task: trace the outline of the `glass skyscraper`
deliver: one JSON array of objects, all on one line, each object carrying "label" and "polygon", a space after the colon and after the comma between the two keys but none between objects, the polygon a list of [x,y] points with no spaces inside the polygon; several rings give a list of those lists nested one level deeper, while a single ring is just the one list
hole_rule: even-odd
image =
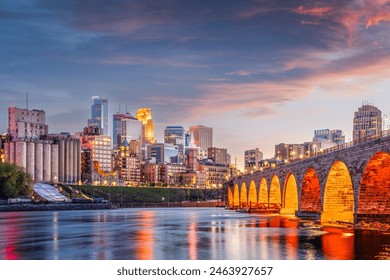
[{"label": "glass skyscraper", "polygon": [[109,134],[108,125],[108,99],[103,99],[98,96],[94,96],[93,98],[92,96],[93,102],[93,103],[91,107],[91,119],[88,120],[88,126],[98,127],[102,130],[104,135],[108,135]]},{"label": "glass skyscraper", "polygon": [[184,161],[184,156],[185,136],[185,129],[181,126],[167,126],[164,131],[164,143],[169,144],[173,144],[171,145],[177,146],[178,150],[179,159],[179,163]]},{"label": "glass skyscraper", "polygon": [[128,113],[118,113],[113,115],[113,141],[114,149],[118,148],[123,142],[125,139],[129,143],[132,141],[139,141],[140,145],[142,144],[142,122],[137,119]]}]

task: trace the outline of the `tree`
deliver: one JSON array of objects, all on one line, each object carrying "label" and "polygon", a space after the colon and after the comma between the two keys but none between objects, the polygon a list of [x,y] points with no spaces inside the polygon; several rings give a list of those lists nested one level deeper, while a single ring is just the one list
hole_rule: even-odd
[{"label": "tree", "polygon": [[28,197],[32,195],[32,187],[33,181],[30,175],[25,172],[22,168],[14,164],[6,163],[0,163],[0,197],[5,198],[11,198],[19,196],[26,196]]}]

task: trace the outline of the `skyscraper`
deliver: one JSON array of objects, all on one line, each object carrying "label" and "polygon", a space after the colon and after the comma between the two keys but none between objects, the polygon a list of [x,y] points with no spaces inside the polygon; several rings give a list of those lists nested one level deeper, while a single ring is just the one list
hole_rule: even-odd
[{"label": "skyscraper", "polygon": [[103,130],[103,135],[107,135],[109,134],[108,121],[108,99],[103,99],[98,96],[94,96],[93,98],[92,96],[93,102],[93,103],[91,107],[91,119],[88,120],[88,126],[98,127],[99,128]]},{"label": "skyscraper", "polygon": [[200,158],[207,158],[207,150],[208,148],[213,146],[213,130],[211,127],[207,127],[202,125],[198,125],[196,126],[192,126],[188,129],[193,133],[194,139],[194,145],[200,148]]},{"label": "skyscraper", "polygon": [[118,113],[113,115],[113,146],[115,150],[126,140],[128,144],[132,141],[138,141],[141,145],[142,137],[142,124],[139,120],[128,113]]},{"label": "skyscraper", "polygon": [[179,163],[183,163],[184,161],[184,155],[185,135],[185,129],[181,126],[167,126],[164,131],[164,143],[174,145],[178,147]]},{"label": "skyscraper", "polygon": [[152,116],[150,108],[139,108],[136,113],[136,118],[143,123],[143,138],[142,140],[143,144],[151,144],[155,143],[154,134],[154,126],[152,118]]},{"label": "skyscraper", "polygon": [[380,134],[382,131],[382,112],[376,107],[372,105],[368,104],[364,104],[354,113],[353,126],[353,141],[360,141],[367,137]]}]

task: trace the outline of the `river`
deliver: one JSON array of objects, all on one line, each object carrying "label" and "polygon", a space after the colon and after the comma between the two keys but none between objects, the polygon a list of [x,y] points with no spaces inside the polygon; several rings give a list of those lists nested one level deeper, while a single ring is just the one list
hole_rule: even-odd
[{"label": "river", "polygon": [[390,236],[373,232],[356,232],[340,229],[323,229],[309,223],[300,221],[292,217],[275,215],[249,215],[219,208],[158,208],[154,209],[131,209],[35,212],[14,212],[0,213],[0,260],[18,259],[27,260],[210,260],[308,260],[312,259],[321,260],[331,259],[340,260],[361,260],[390,259]]}]

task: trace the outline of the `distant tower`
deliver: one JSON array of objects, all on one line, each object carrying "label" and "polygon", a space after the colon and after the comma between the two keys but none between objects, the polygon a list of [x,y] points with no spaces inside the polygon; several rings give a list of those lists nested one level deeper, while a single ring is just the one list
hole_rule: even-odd
[{"label": "distant tower", "polygon": [[181,163],[184,161],[185,133],[185,129],[181,126],[167,126],[164,131],[164,143],[174,145],[178,147],[179,159],[179,163]]},{"label": "distant tower", "polygon": [[148,144],[148,143],[152,144],[155,143],[154,134],[154,126],[152,118],[152,116],[150,108],[139,108],[136,113],[136,118],[143,123],[143,144]]},{"label": "distant tower", "polygon": [[365,103],[354,113],[353,126],[353,141],[359,140],[358,141],[370,136],[380,134],[382,131],[382,112],[376,107],[370,104]]},{"label": "distant tower", "polygon": [[118,113],[113,115],[113,144],[114,150],[121,146],[125,139],[129,144],[132,141],[138,141],[141,145],[142,137],[142,122],[137,119],[128,113]]},{"label": "distant tower", "polygon": [[195,146],[199,147],[200,149],[200,158],[203,159],[203,158],[207,158],[208,148],[213,147],[213,130],[211,127],[207,127],[202,125],[198,125],[196,126],[190,126],[189,130],[193,133]]},{"label": "distant tower", "polygon": [[93,98],[92,96],[93,102],[93,103],[91,107],[91,119],[88,120],[88,126],[98,127],[99,128],[103,130],[103,134],[105,135],[109,135],[108,120],[108,99],[103,99],[98,96],[94,96]]}]

